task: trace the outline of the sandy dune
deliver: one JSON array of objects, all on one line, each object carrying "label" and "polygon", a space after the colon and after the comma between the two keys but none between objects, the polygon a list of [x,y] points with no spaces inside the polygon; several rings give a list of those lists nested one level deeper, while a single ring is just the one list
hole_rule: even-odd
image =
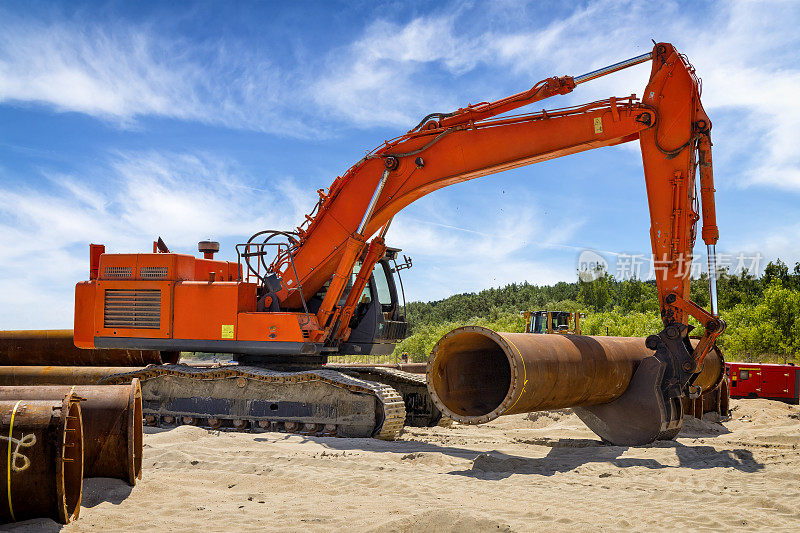
[{"label": "sandy dune", "polygon": [[[132,490],[120,480],[92,479],[85,481],[81,519],[63,528],[67,532],[103,530],[237,531],[241,530],[386,531],[530,531],[543,529],[600,531],[682,529],[800,531],[800,408],[766,400],[735,401],[731,421],[691,420],[677,440],[639,448],[605,446],[569,411],[505,417],[486,425],[407,429],[400,441],[389,442],[361,439],[310,438],[276,433],[219,433],[193,427],[149,431],[146,436],[144,480]],[[16,526],[17,531],[60,530],[51,520],[34,520]]]}]

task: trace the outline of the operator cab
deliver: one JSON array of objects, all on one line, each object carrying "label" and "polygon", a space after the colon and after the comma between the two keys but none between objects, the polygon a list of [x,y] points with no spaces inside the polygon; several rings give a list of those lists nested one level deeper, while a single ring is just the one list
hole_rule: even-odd
[{"label": "operator cab", "polygon": [[[403,255],[404,262],[398,265],[397,258],[400,249],[387,247],[384,256],[376,263],[368,283],[364,289],[349,324],[351,331],[350,337],[337,348],[340,354],[355,354],[382,355],[391,354],[396,344],[406,337],[407,325],[405,314],[405,303],[399,271],[405,268],[410,268],[412,261]],[[315,313],[319,308],[331,282],[326,282],[320,290],[308,302],[309,311]],[[361,267],[360,260],[356,265],[338,303],[343,306],[352,288]],[[395,273],[400,286],[400,296],[398,293]]]}]

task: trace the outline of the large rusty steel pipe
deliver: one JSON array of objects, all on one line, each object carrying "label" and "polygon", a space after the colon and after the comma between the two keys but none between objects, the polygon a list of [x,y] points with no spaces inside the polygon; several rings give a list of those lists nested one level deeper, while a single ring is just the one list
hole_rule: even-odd
[{"label": "large rusty steel pipe", "polygon": [[2,485],[0,492],[0,522],[5,523],[30,519],[48,517],[65,524],[79,516],[83,476],[83,438],[80,402],[77,397],[66,395],[60,400],[30,400],[16,399],[0,401],[0,465]]},{"label": "large rusty steel pipe", "polygon": [[16,399],[31,400],[51,400],[62,398],[67,394],[73,393],[83,400],[81,404],[83,421],[84,447],[84,477],[106,477],[123,479],[133,486],[141,476],[143,437],[142,396],[139,380],[135,377],[129,385],[26,386],[0,387],[0,401]]},{"label": "large rusty steel pipe", "polygon": [[428,387],[434,401],[446,416],[463,423],[484,423],[503,415],[610,402],[622,394],[630,381],[636,362],[652,353],[640,338],[594,337],[571,335],[544,335],[497,332],[479,326],[467,326],[452,331],[439,340],[433,349],[428,365]]},{"label": "large rusty steel pipe", "polygon": [[[459,422],[473,424],[484,423],[503,415],[609,403],[618,398],[626,391],[639,362],[654,353],[645,346],[645,338],[568,335],[545,335],[498,332],[479,326],[468,326],[454,329],[437,342],[429,359],[427,373],[428,388],[434,402],[445,415]],[[721,366],[707,363],[708,372],[718,372]],[[696,381],[716,381],[701,374]]]},{"label": "large rusty steel pipe", "polygon": [[79,349],[74,345],[73,330],[21,330],[17,331],[0,331],[0,365],[78,365],[101,366],[144,366],[150,364],[177,363],[179,358],[178,353],[141,350],[103,349]]},{"label": "large rusty steel pipe", "polygon": [[142,369],[133,367],[91,367],[69,366],[0,366],[0,386],[60,385],[99,385],[103,379],[111,375],[131,372]]}]

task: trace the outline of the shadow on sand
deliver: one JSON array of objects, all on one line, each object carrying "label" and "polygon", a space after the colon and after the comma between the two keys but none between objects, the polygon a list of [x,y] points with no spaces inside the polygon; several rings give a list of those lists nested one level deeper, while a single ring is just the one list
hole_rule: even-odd
[{"label": "shadow on sand", "polygon": [[[545,446],[551,448],[544,457],[536,458],[513,455],[494,450],[488,452],[411,440],[397,441],[386,441],[324,437],[304,437],[304,441],[315,442],[331,449],[342,451],[364,451],[405,455],[419,453],[435,453],[472,461],[470,469],[450,472],[448,474],[473,477],[483,479],[502,479],[514,474],[526,474],[547,476],[570,471],[591,463],[606,463],[618,468],[641,467],[652,469],[687,468],[697,469],[730,468],[749,473],[760,471],[765,466],[754,459],[751,451],[744,449],[718,450],[711,446],[703,445],[685,445],[675,441],[661,441],[648,445],[635,448],[608,445],[599,440],[587,439],[533,439],[516,441],[526,444]],[[654,458],[621,457],[629,449],[645,450],[653,448],[672,448],[678,461],[677,466],[672,459],[666,464]],[[256,438],[256,441],[274,442],[274,439]]]},{"label": "shadow on sand", "polygon": [[[674,441],[668,441],[633,449],[662,448],[673,448],[679,464],[665,464],[656,459],[646,458],[622,457],[629,447],[600,445],[591,447],[574,447],[567,442],[551,448],[543,458],[528,458],[511,455],[496,451],[484,453],[475,458],[470,469],[450,472],[450,474],[486,479],[502,479],[514,474],[530,474],[547,476],[570,471],[591,463],[604,463],[621,469],[633,467],[641,467],[650,469],[689,468],[693,469],[730,468],[749,473],[761,471],[765,466],[754,459],[751,451],[743,449],[725,450],[718,450],[711,446],[687,446]],[[571,439],[560,439],[560,441],[568,441]]]},{"label": "shadow on sand", "polygon": [[119,505],[123,501],[132,493],[133,487],[123,480],[111,478],[85,478],[83,484],[83,489],[81,506],[88,508],[94,507],[105,502],[109,502],[115,505]]},{"label": "shadow on sand", "polygon": [[50,519],[39,518],[19,522],[0,525],[0,531],[12,531],[16,533],[52,533],[59,532],[64,526]]}]

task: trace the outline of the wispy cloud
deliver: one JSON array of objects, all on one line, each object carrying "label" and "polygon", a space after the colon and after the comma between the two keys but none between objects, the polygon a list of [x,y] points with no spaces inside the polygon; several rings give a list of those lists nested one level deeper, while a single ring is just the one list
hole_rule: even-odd
[{"label": "wispy cloud", "polygon": [[437,76],[437,70],[456,76],[473,69],[484,57],[480,41],[471,42],[458,36],[455,29],[456,12],[442,16],[417,18],[405,25],[379,20],[369,26],[361,37],[346,47],[330,54],[325,72],[313,85],[314,101],[333,117],[346,120],[360,126],[385,125],[407,127],[430,109],[450,110],[458,105],[458,91],[449,92],[425,79],[426,72],[430,77]]},{"label": "wispy cloud", "polygon": [[138,153],[115,153],[105,166],[86,170],[90,179],[58,174],[47,175],[52,185],[46,190],[5,186],[0,187],[0,230],[6,238],[0,264],[0,323],[9,328],[35,323],[40,327],[68,327],[72,316],[72,291],[75,283],[87,276],[89,242],[106,244],[109,250],[118,252],[147,251],[154,238],[161,235],[173,250],[188,253],[195,252],[197,241],[206,238],[222,240],[224,257],[235,259],[231,244],[245,239],[258,229],[292,227],[313,204],[313,199],[298,192],[291,180],[278,181],[270,192],[263,190],[263,185],[232,162],[208,154]]},{"label": "wispy cloud", "polygon": [[[729,146],[752,154],[742,168],[740,157],[721,156],[720,165],[737,158],[736,183],[800,190],[800,104],[794,94],[800,83],[800,35],[796,30],[800,4],[791,2],[732,2],[689,8],[675,1],[649,5],[632,2],[599,0],[579,5],[553,21],[539,4],[450,4],[404,23],[378,18],[347,44],[314,56],[299,54],[289,62],[230,36],[210,42],[189,40],[179,33],[161,34],[154,25],[90,22],[79,17],[39,19],[2,13],[6,22],[0,37],[0,102],[43,104],[60,111],[76,111],[131,126],[140,117],[157,116],[300,137],[324,136],[344,125],[363,127],[388,126],[402,131],[429,111],[449,111],[475,100],[501,97],[551,75],[578,74],[648,50],[651,37],[672,41],[691,58],[705,82],[704,103],[715,119],[717,136]],[[548,107],[641,91],[650,69],[646,64],[580,87],[572,96],[547,102]]]},{"label": "wispy cloud", "polygon": [[[481,280],[481,287],[496,286],[527,280],[533,283],[544,284],[571,278],[575,273],[575,251],[572,243],[584,221],[576,220],[555,226],[551,224],[533,196],[524,194],[517,198],[508,198],[499,210],[486,211],[479,221],[463,220],[459,215],[459,207],[434,195],[419,201],[405,213],[398,214],[390,229],[388,237],[392,245],[400,248],[413,257],[416,267],[405,279],[407,293],[415,299],[439,299],[455,293],[475,290],[474,280]],[[546,257],[541,252],[546,249],[557,252]],[[542,231],[546,226],[553,231]],[[565,248],[567,253],[558,253]]]},{"label": "wispy cloud", "polygon": [[276,68],[270,57],[261,52],[257,54],[238,41],[205,43],[158,35],[155,29],[147,25],[101,24],[79,19],[58,19],[47,22],[29,18],[22,18],[0,11],[6,22],[0,36],[0,102],[43,104],[60,111],[80,112],[129,127],[142,116],[158,116],[302,137],[316,134],[307,121],[301,120],[298,112],[289,113],[284,103],[292,93],[294,82],[289,73]]},{"label": "wispy cloud", "polygon": [[[535,14],[486,9],[483,26],[465,23],[482,14],[462,8],[420,17],[402,26],[379,20],[370,26],[362,37],[336,55],[336,60],[316,84],[317,102],[335,111],[338,117],[360,125],[387,124],[403,128],[429,111],[451,110],[467,103],[469,97],[495,98],[520,90],[546,76],[568,74],[577,75],[650,50],[650,37],[671,41],[692,60],[704,82],[703,102],[715,121],[715,138],[728,148],[719,154],[720,166],[736,160],[735,166],[725,167],[735,178],[719,185],[767,185],[800,192],[800,101],[795,96],[800,83],[800,35],[796,30],[800,4],[788,2],[733,2],[702,6],[708,11],[702,15],[676,2],[662,2],[657,5],[603,0],[576,7],[568,16],[537,26]],[[570,96],[547,103],[549,107],[613,96],[642,92],[649,73],[648,63],[581,86]]]}]

